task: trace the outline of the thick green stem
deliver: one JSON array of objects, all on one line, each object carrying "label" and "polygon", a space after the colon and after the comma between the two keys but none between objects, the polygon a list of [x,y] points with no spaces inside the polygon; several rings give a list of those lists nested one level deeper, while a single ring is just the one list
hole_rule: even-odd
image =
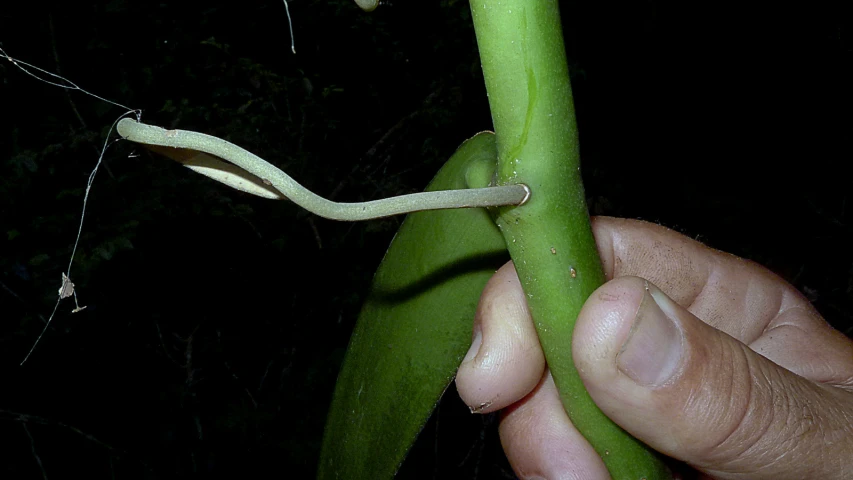
[{"label": "thick green stem", "polygon": [[667,470],[657,456],[615,424],[598,409],[586,391],[572,360],[571,345],[574,323],[585,300],[605,280],[590,226],[581,179],[576,125],[557,0],[472,0],[471,5],[477,38],[497,139],[499,163],[498,184],[523,183],[529,186],[532,195],[524,206],[499,208],[496,222],[503,233],[523,286],[549,366],[571,420],[602,457],[615,479],[665,478]]}]

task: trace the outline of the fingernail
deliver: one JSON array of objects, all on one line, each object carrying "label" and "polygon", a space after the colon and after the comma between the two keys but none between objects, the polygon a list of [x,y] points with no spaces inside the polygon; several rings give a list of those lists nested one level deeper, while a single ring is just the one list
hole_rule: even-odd
[{"label": "fingernail", "polygon": [[[662,385],[672,377],[679,365],[682,357],[683,343],[681,332],[672,319],[665,314],[647,287],[628,337],[617,356],[617,365],[620,370],[640,385],[649,387]],[[660,300],[666,303],[665,297]],[[669,311],[671,306],[667,305]]]},{"label": "fingernail", "polygon": [[472,340],[472,344],[463,360],[463,363],[473,360],[479,351],[482,343],[482,330],[479,328],[475,328],[474,336]]}]

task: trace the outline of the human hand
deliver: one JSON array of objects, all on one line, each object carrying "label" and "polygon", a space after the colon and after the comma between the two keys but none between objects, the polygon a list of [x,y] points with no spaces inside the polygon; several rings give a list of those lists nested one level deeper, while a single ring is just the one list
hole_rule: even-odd
[{"label": "human hand", "polygon": [[[608,282],[592,294],[580,312],[572,341],[573,357],[586,387],[596,404],[621,427],[653,448],[698,470],[700,478],[739,479],[838,479],[853,476],[853,342],[829,326],[797,289],[757,264],[712,249],[668,229],[645,222],[600,217],[593,219],[593,229]],[[523,479],[609,479],[604,463],[568,420],[548,371],[515,269],[509,262],[492,277],[482,294],[476,316],[472,346],[459,369],[456,382],[461,398],[476,412],[485,413],[503,409],[500,427],[501,443],[517,475]]]}]

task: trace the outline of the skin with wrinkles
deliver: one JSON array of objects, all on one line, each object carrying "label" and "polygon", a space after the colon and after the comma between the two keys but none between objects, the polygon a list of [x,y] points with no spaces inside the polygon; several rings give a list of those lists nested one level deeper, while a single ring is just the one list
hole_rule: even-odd
[{"label": "skin with wrinkles", "polygon": [[[574,334],[573,354],[588,391],[602,410],[633,435],[659,451],[694,467],[702,478],[779,480],[805,478],[842,479],[853,467],[853,341],[831,328],[797,290],[760,265],[710,248],[661,226],[638,221],[598,217],[592,224],[608,283],[594,292],[581,311]],[[605,479],[609,476],[597,457],[584,451],[588,446],[560,411],[550,376],[534,354],[540,348],[523,334],[531,320],[514,301],[519,286],[512,265],[507,263],[486,285],[476,319],[484,334],[481,348],[502,361],[482,366],[475,361],[463,362],[456,382],[466,403],[480,403],[485,395],[501,398],[488,411],[505,408],[500,430],[507,456],[520,477]],[[684,352],[676,374],[664,384],[645,387],[634,382],[618,367],[623,346],[648,292],[683,338]],[[535,437],[537,431],[550,432],[547,446]],[[554,454],[559,451],[578,452],[570,457]],[[682,472],[694,479],[694,472]]]}]

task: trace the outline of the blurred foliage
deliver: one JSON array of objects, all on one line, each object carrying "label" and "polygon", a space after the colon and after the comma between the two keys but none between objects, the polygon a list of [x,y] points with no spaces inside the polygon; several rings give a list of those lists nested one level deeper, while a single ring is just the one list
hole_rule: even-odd
[{"label": "blurred foliage", "polygon": [[[41,83],[5,61],[0,64],[4,127],[0,143],[0,368],[6,387],[0,399],[0,437],[9,450],[0,470],[7,478],[41,478],[38,461],[50,478],[80,475],[88,478],[311,477],[334,378],[367,284],[401,219],[348,224],[320,220],[285,203],[257,199],[223,187],[126,143],[111,143],[93,186],[71,275],[85,311],[72,315],[66,299],[28,364],[18,367],[53,307],[74,244],[87,180],[120,107]],[[853,264],[849,176],[838,172],[851,158],[853,55],[850,5],[840,2],[805,6],[721,5],[710,11],[698,5],[652,2],[566,3],[562,5],[581,133],[587,193],[593,213],[649,219],[677,229],[713,246],[762,263],[798,286],[837,328],[853,334]],[[272,161],[318,193],[348,202],[419,191],[460,142],[491,125],[466,1],[396,2],[364,15],[349,0],[291,1],[297,55],[293,55],[281,2],[113,1],[28,3],[0,15],[0,45],[14,57],[62,75],[88,91],[143,112],[144,122],[220,135]],[[404,467],[400,478],[512,478],[495,438],[494,417],[474,418],[450,395]]]}]

